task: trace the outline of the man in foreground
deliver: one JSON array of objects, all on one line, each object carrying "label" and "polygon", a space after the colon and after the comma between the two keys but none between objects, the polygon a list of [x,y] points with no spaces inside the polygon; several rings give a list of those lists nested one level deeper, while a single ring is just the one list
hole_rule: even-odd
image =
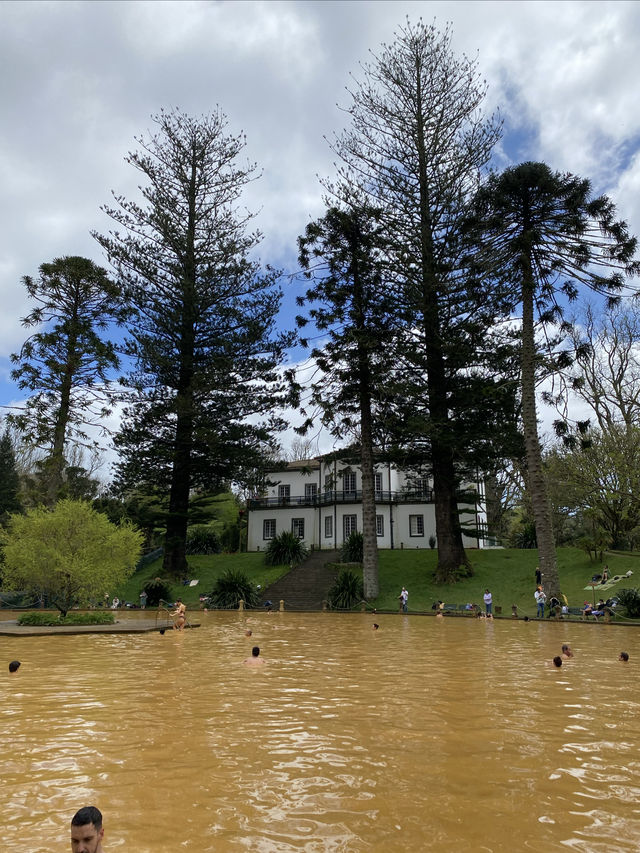
[{"label": "man in foreground", "polygon": [[71,822],[71,847],[72,853],[103,853],[102,842],[104,831],[102,824],[102,814],[95,806],[87,806],[77,811]]}]

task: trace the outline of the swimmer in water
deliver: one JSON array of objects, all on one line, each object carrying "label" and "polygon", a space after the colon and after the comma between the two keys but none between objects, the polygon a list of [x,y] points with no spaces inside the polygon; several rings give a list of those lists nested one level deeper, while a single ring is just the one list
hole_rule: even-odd
[{"label": "swimmer in water", "polygon": [[252,666],[257,666],[265,664],[265,660],[260,657],[260,648],[256,645],[252,650],[252,655],[246,658],[243,662],[245,665]]},{"label": "swimmer in water", "polygon": [[628,652],[624,651],[621,651],[618,660],[622,662],[628,662],[629,660],[629,656]]},{"label": "swimmer in water", "polygon": [[574,657],[574,654],[569,644],[562,644],[562,657],[565,659],[569,659]]}]

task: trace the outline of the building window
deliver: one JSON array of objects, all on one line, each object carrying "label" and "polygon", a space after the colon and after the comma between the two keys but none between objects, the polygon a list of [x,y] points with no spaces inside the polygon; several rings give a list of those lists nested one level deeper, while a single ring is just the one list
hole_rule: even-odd
[{"label": "building window", "polygon": [[305,497],[306,501],[314,501],[317,494],[317,483],[306,483],[305,486]]},{"label": "building window", "polygon": [[276,519],[263,519],[263,540],[269,540],[274,538],[276,534]]},{"label": "building window", "polygon": [[327,515],[324,520],[324,532],[325,538],[333,538],[333,516]]},{"label": "building window", "polygon": [[376,536],[380,537],[384,536],[384,519],[383,515],[376,515]]},{"label": "building window", "polygon": [[346,472],[343,476],[343,492],[356,492],[356,476],[355,472]]},{"label": "building window", "polygon": [[381,472],[375,472],[374,476],[375,478],[375,491],[377,494],[381,494],[383,489],[383,476]]},{"label": "building window", "polygon": [[357,517],[355,514],[343,515],[343,537],[345,541],[348,539],[351,534],[357,531]]},{"label": "building window", "polygon": [[300,539],[304,539],[304,518],[293,518],[292,520],[291,527],[293,535]]},{"label": "building window", "polygon": [[290,497],[290,489],[291,489],[290,485],[278,485],[278,497],[282,502],[287,501]]},{"label": "building window", "polygon": [[411,537],[418,537],[424,535],[424,515],[409,515],[409,533]]},{"label": "building window", "polygon": [[424,497],[428,496],[429,492],[429,482],[427,478],[418,478],[415,484],[415,490],[419,495]]}]

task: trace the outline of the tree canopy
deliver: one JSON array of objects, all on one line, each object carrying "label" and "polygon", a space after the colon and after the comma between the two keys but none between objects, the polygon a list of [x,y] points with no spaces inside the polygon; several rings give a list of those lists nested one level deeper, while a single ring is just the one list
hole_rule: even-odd
[{"label": "tree canopy", "polygon": [[142,534],[127,523],[117,526],[112,524],[104,514],[95,511],[87,502],[68,500],[59,501],[52,511],[43,507],[28,510],[25,515],[12,515],[5,531],[0,531],[0,543],[4,552],[3,581],[5,589],[24,590],[44,597],[64,615],[73,607],[102,601],[105,594],[124,581],[133,571],[141,553]]}]

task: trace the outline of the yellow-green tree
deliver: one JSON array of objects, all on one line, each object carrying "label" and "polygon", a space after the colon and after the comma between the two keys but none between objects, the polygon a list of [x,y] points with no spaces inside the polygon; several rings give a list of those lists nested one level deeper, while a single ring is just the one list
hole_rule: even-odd
[{"label": "yellow-green tree", "polygon": [[105,515],[97,512],[85,501],[62,500],[51,511],[42,507],[30,510],[24,515],[11,515],[6,531],[0,533],[0,542],[4,552],[3,581],[5,589],[25,590],[44,595],[64,616],[70,608],[103,599],[104,594],[123,582],[133,571],[141,553],[143,536],[141,532],[129,524],[114,525]]}]

